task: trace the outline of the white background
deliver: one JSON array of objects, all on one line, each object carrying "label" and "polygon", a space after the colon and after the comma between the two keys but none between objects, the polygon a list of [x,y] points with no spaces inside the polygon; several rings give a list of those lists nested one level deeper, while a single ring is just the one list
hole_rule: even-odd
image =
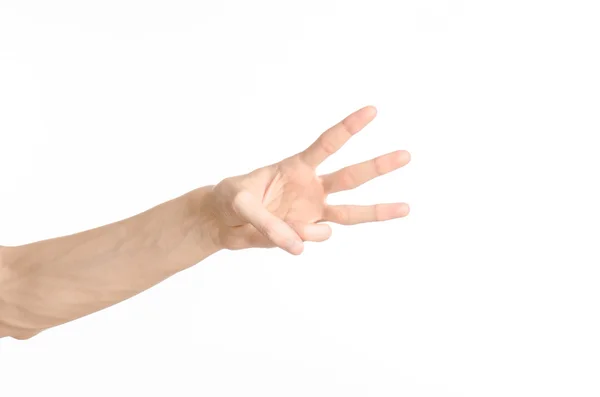
[{"label": "white background", "polygon": [[473,0],[367,1],[42,1],[0,1],[0,244],[16,245],[84,230],[125,218],[188,191],[280,159],[306,147],[325,129],[361,106],[372,104],[380,110],[377,119],[321,168],[323,173],[397,149],[409,149],[413,160],[407,167],[352,191],[332,197],[331,203],[410,202],[410,217],[386,223],[334,228],[330,242],[309,245],[299,258],[274,250],[221,252],[131,300],[21,342],[3,338],[0,348],[0,393],[1,397],[42,396],[471,396],[600,396],[600,215],[598,137],[600,130],[600,13],[596,1]]}]

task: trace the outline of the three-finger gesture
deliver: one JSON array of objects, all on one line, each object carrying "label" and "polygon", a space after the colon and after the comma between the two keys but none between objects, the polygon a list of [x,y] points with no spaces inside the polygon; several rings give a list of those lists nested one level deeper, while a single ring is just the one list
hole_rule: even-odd
[{"label": "three-finger gesture", "polygon": [[218,239],[221,246],[230,249],[237,249],[253,247],[279,247],[295,255],[302,253],[304,241],[324,241],[331,236],[331,228],[323,221],[347,225],[368,222],[383,221],[406,216],[410,210],[406,203],[385,203],[369,205],[327,205],[326,198],[330,194],[355,188],[370,180],[406,165],[411,160],[408,151],[398,150],[361,163],[355,164],[326,175],[317,175],[316,168],[330,156],[336,152],[355,134],[364,128],[376,115],[376,109],[370,105],[351,114],[325,132],[305,150],[280,162],[257,169],[247,174],[224,179],[213,188],[214,206],[219,225]]}]

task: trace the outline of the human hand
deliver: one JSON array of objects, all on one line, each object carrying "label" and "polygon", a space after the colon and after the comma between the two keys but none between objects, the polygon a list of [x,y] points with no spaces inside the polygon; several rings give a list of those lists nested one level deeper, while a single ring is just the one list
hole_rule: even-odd
[{"label": "human hand", "polygon": [[368,181],[406,165],[410,160],[410,153],[402,150],[392,152],[367,161],[349,166],[329,174],[317,176],[316,167],[337,151],[355,134],[364,128],[376,115],[376,109],[370,105],[351,114],[339,123],[327,130],[311,145],[305,150],[274,164],[257,169],[247,174],[224,179],[212,189],[212,209],[218,224],[218,246],[228,249],[240,249],[254,247],[278,247],[298,256],[303,250],[303,241],[319,242],[327,240],[331,234],[331,227],[323,222],[331,222],[346,225],[394,219],[406,216],[410,212],[406,203],[384,203],[364,206],[356,205],[327,205],[326,198],[330,194],[355,188]]}]

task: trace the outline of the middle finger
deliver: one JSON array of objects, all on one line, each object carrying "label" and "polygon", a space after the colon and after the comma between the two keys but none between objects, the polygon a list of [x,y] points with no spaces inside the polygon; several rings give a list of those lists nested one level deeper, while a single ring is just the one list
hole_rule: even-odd
[{"label": "middle finger", "polygon": [[324,189],[327,194],[353,189],[379,176],[386,174],[407,164],[410,160],[410,156],[409,152],[403,150],[399,150],[375,158],[367,161],[346,167],[327,175],[321,176]]}]

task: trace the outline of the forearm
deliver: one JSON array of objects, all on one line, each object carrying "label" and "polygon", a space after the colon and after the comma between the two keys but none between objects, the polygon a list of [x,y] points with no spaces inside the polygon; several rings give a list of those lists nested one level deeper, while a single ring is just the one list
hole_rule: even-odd
[{"label": "forearm", "polygon": [[7,336],[25,338],[40,331],[75,319],[97,311],[134,296],[176,273],[193,265],[219,250],[215,240],[216,226],[207,210],[211,187],[204,187],[166,202],[142,213],[124,220],[80,233],[15,247],[6,247],[1,250],[0,269],[0,337]]}]

